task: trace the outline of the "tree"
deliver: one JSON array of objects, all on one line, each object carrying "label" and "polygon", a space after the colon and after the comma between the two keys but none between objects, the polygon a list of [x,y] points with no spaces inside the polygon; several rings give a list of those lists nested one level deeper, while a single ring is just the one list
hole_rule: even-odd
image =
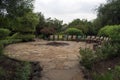
[{"label": "tree", "polygon": [[68,24],[68,27],[72,28],[76,28],[80,30],[82,30],[83,33],[87,35],[93,35],[94,34],[94,30],[93,27],[92,22],[90,22],[84,19],[83,20],[77,19],[74,20]]},{"label": "tree", "polygon": [[44,15],[40,12],[41,13],[37,13],[38,17],[39,17],[39,21],[36,27],[36,34],[38,37],[40,33],[41,35],[41,28],[42,30],[45,26],[45,20]]},{"label": "tree", "polygon": [[0,25],[0,26],[9,28],[10,30],[12,25],[10,24],[12,23],[16,23],[17,21],[17,17],[21,17],[25,15],[30,12],[32,12],[33,8],[33,0],[0,0],[0,19],[2,23],[0,23]]},{"label": "tree", "polygon": [[100,27],[104,27],[106,25],[119,25],[120,23],[120,14],[119,16],[120,12],[120,0],[108,0],[106,4],[101,4],[98,9],[98,18],[100,21]]},{"label": "tree", "polygon": [[44,26],[49,27],[53,27],[57,33],[60,32],[63,26],[63,21],[61,21],[55,18],[56,19],[47,18],[46,21],[46,25]]},{"label": "tree", "polygon": [[61,32],[63,28],[63,21],[61,21],[55,18],[56,19],[53,19],[49,18],[45,19],[43,14],[42,13],[38,13],[39,18],[39,22],[36,28],[36,32],[37,36],[41,35],[42,34],[46,36],[50,35],[51,34],[55,34]]},{"label": "tree", "polygon": [[118,41],[120,41],[120,25],[113,25],[111,26],[106,26],[100,29],[98,35],[101,36],[105,36],[109,37],[113,40]]},{"label": "tree", "polygon": [[[35,13],[29,12],[27,13],[21,17],[17,17],[16,20],[16,22],[15,23],[11,23],[12,27],[12,31],[17,32],[27,33],[31,33],[35,32],[35,28],[38,23],[39,19],[38,21],[38,17]],[[16,25],[17,25],[17,26],[16,27]]]},{"label": "tree", "polygon": [[76,28],[68,28],[65,32],[66,34],[71,35],[83,35],[82,31]]},{"label": "tree", "polygon": [[9,15],[9,17],[15,18],[15,17],[19,16],[19,17],[23,15],[28,12],[33,10],[33,1],[35,0],[0,0],[0,14]]},{"label": "tree", "polygon": [[12,37],[10,38],[17,39],[15,38],[19,39],[22,39],[24,41],[32,40],[34,37],[35,28],[38,23],[38,16],[34,13],[33,12],[33,1],[35,0],[1,0],[0,3],[1,4],[0,7],[0,21],[1,19],[0,27],[6,28],[10,30],[11,30],[12,34],[11,32]]}]

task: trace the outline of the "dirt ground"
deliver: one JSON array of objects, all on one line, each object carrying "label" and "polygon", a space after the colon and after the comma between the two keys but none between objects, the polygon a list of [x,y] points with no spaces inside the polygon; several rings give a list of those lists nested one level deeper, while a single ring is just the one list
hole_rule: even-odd
[{"label": "dirt ground", "polygon": [[56,42],[50,41],[41,41],[41,40],[39,41],[23,43],[19,43],[10,45],[5,48],[5,54],[9,56],[10,57],[17,59],[31,61],[39,61],[41,66],[43,67],[42,76],[42,78],[38,80],[84,80],[83,76],[85,76],[82,73],[80,63],[79,65],[79,60],[78,56],[80,56],[79,53],[80,46],[81,48],[90,47],[91,49],[92,44],[86,44],[85,42],[81,42],[65,41],[54,41]]}]

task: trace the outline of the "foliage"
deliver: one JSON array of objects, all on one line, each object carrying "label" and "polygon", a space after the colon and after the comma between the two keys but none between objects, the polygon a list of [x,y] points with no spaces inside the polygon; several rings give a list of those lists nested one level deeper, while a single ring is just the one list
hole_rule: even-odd
[{"label": "foliage", "polygon": [[1,67],[0,68],[0,79],[3,80],[4,80],[3,77],[7,75],[4,74],[6,74],[4,69]]},{"label": "foliage", "polygon": [[3,55],[1,56],[0,57],[0,63],[3,65],[0,65],[0,79],[3,80],[8,80],[6,79],[13,80],[29,80],[29,78],[31,74],[31,70],[32,66],[31,63],[28,62],[15,60],[7,57]]},{"label": "foliage", "polygon": [[3,53],[3,44],[0,43],[0,57]]},{"label": "foliage", "polygon": [[[32,12],[33,8],[33,0],[1,0],[0,3],[0,18],[1,24],[0,22],[0,27],[8,28],[8,29],[12,30],[13,25],[14,26],[18,27],[19,22],[18,24],[19,21],[20,23],[19,19],[20,21],[22,17],[26,17],[24,16],[28,14],[26,13]],[[23,26],[22,24],[21,28]]]},{"label": "foliage", "polygon": [[22,42],[22,40],[20,39],[4,39],[6,40],[1,40],[0,43],[3,47],[7,45],[15,43]]},{"label": "foliage", "polygon": [[38,22],[38,19],[36,14],[30,12],[26,14],[21,17],[18,17],[14,20],[16,21],[12,21],[14,22],[12,25],[12,31],[24,33],[31,33],[35,32],[35,28]]},{"label": "foliage", "polygon": [[115,66],[115,68],[113,70],[109,71],[105,72],[107,73],[95,74],[93,76],[93,80],[119,80],[120,78],[120,66]]},{"label": "foliage", "polygon": [[24,41],[30,41],[34,39],[35,37],[35,35],[29,34],[16,33],[12,35],[11,38],[12,39],[16,39]]},{"label": "foliage", "polygon": [[[31,72],[31,69],[30,65],[31,67],[30,63],[26,62],[22,62],[21,65],[18,65],[16,71],[14,80],[28,80]],[[22,64],[22,69],[21,67]]]},{"label": "foliage", "polygon": [[74,20],[68,24],[68,28],[76,28],[83,31],[84,34],[89,35],[93,35],[95,31],[93,25],[91,24],[93,23],[86,20],[74,19],[76,20]]},{"label": "foliage", "polygon": [[113,80],[119,80],[120,78],[120,66],[115,66],[115,68],[113,72]]},{"label": "foliage", "polygon": [[82,55],[81,59],[81,63],[85,68],[90,69],[91,69],[92,66],[95,61],[96,57],[94,52],[90,49],[87,48],[83,49],[81,47],[80,52],[81,57]]},{"label": "foliage", "polygon": [[6,37],[10,34],[11,31],[7,29],[1,28],[0,29],[0,39],[2,39]]},{"label": "foliage", "polygon": [[[3,80],[28,80],[30,75],[31,70],[31,66],[29,62],[20,62],[9,58],[4,56],[3,51],[4,46],[9,44],[18,42],[22,41],[26,41],[33,40],[34,37],[36,37],[32,34],[35,32],[35,28],[38,23],[38,16],[34,13],[32,12],[33,8],[33,1],[35,0],[0,0],[0,65],[0,79]],[[12,35],[14,36],[11,36]]]},{"label": "foliage", "polygon": [[100,36],[105,36],[109,37],[113,40],[115,40],[119,41],[120,39],[120,25],[114,25],[112,26],[106,26],[100,29],[99,33],[97,34]]},{"label": "foliage", "polygon": [[[33,0],[4,0],[0,1],[0,14],[2,15],[7,15],[12,18],[15,18],[17,16],[21,16],[28,12],[33,10]],[[14,6],[13,7],[13,5],[14,5]],[[8,14],[6,14],[6,13],[7,13]]]},{"label": "foliage", "polygon": [[115,44],[110,43],[106,43],[101,46],[101,47],[96,49],[96,51],[95,51],[88,49],[80,49],[80,54],[82,57],[81,62],[84,67],[88,69],[90,69],[95,62],[98,62],[102,60],[111,59],[115,57],[120,56],[119,51],[120,47],[119,43],[113,43]]},{"label": "foliage", "polygon": [[42,34],[47,36],[48,35],[54,34],[55,33],[55,29],[51,27],[48,28],[46,27],[42,29],[41,28],[41,32]]},{"label": "foliage", "polygon": [[[120,0],[108,0],[106,4],[101,4],[98,8],[98,18],[96,19],[99,19],[98,26],[102,27],[106,25],[119,25],[120,23],[120,19],[119,21],[120,15],[119,16],[120,12],[120,7],[119,3],[120,5]],[[100,23],[99,24],[99,22],[100,22]]]},{"label": "foliage", "polygon": [[0,27],[8,29],[13,33],[9,34],[12,35],[15,33],[20,32],[20,34],[24,34],[28,35],[29,39],[31,39],[29,38],[34,36],[30,36],[31,33],[31,35],[35,32],[35,28],[38,23],[39,19],[38,21],[38,16],[34,13],[32,12],[33,8],[33,1],[35,0],[2,0],[0,3],[0,18],[1,24],[0,22]]},{"label": "foliage", "polygon": [[98,32],[103,26],[101,23],[101,19],[97,17],[98,18],[94,19],[92,23],[94,31],[93,31],[95,34],[96,36],[98,33]]},{"label": "foliage", "polygon": [[10,29],[9,25],[11,21],[10,22],[8,18],[1,15],[0,16],[0,28]]},{"label": "foliage", "polygon": [[36,27],[36,34],[38,37],[41,33],[41,28],[42,30],[45,26],[45,22],[46,24],[44,16],[42,13],[37,13],[37,14],[39,18],[39,22]]},{"label": "foliage", "polygon": [[36,28],[36,35],[38,36],[42,34],[46,36],[50,35],[51,34],[55,34],[61,32],[61,31],[63,27],[63,21],[61,21],[55,18],[56,19],[53,19],[49,18],[45,19],[43,14],[42,13],[38,13],[39,18],[39,22]]},{"label": "foliage", "polygon": [[114,44],[106,43],[102,45],[102,47],[97,49],[96,51],[97,59],[99,60],[103,60],[115,57],[119,55],[120,55],[118,51],[119,51],[119,47],[120,48],[118,44]]},{"label": "foliage", "polygon": [[111,73],[109,72],[105,73],[100,75],[101,74],[94,74],[94,76],[93,80],[113,80],[113,77]]},{"label": "foliage", "polygon": [[56,32],[60,32],[63,26],[63,21],[59,20],[55,18],[55,19],[48,18],[47,17],[45,26],[48,27],[53,27],[54,28]]},{"label": "foliage", "polygon": [[76,28],[68,28],[65,32],[66,34],[71,35],[83,35],[82,31]]}]

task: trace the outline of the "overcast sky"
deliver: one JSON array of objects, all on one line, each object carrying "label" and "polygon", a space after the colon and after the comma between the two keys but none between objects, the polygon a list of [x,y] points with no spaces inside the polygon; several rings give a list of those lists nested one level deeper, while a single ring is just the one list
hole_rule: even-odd
[{"label": "overcast sky", "polygon": [[73,20],[74,19],[78,18],[83,19],[92,20],[96,18],[96,14],[95,10],[101,3],[105,3],[107,1],[105,0],[35,0],[34,7],[35,7],[34,11],[37,12],[42,12],[44,14],[45,18],[51,17],[52,19],[55,18],[60,19],[58,20],[63,20],[65,24],[66,23],[67,23]]}]

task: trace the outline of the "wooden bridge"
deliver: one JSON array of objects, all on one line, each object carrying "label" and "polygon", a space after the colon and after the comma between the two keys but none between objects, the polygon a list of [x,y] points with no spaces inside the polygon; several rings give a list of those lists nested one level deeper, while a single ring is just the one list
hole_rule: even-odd
[{"label": "wooden bridge", "polygon": [[89,43],[94,42],[98,43],[99,42],[109,41],[110,39],[111,38],[100,36],[81,36],[77,35],[79,36],[73,35],[50,35],[49,38],[49,40],[55,40],[53,41],[58,40],[71,41],[85,41]]}]

